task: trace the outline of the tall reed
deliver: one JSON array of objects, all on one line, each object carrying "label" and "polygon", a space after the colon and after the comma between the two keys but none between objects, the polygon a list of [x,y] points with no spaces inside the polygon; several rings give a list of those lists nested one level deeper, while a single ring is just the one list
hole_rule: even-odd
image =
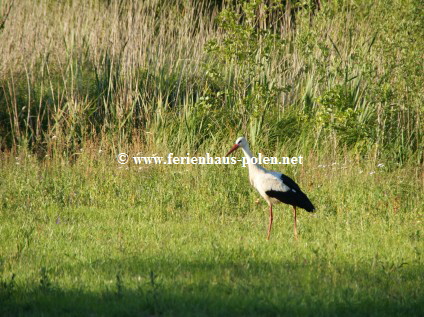
[{"label": "tall reed", "polygon": [[34,151],[40,156],[57,155],[69,158],[88,142],[113,152],[131,145],[153,149],[160,146],[179,151],[209,149],[221,150],[219,143],[244,132],[257,147],[273,147],[283,144],[292,151],[305,150],[343,152],[347,150],[369,158],[386,157],[401,163],[411,160],[415,163],[423,163],[423,126],[422,117],[423,91],[422,52],[424,47],[421,13],[423,9],[419,1],[378,1],[370,4],[366,1],[322,2],[320,6],[293,1],[285,7],[278,1],[246,1],[235,3],[224,1],[99,1],[9,1],[0,2],[0,16],[5,17],[4,28],[0,30],[0,143],[2,148],[18,152],[23,149]]}]

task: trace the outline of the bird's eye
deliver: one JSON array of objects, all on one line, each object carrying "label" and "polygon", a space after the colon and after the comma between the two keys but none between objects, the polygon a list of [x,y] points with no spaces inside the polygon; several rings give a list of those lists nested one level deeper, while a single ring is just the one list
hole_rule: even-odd
[{"label": "bird's eye", "polygon": [[237,143],[240,144],[241,144],[242,141],[241,140]]}]

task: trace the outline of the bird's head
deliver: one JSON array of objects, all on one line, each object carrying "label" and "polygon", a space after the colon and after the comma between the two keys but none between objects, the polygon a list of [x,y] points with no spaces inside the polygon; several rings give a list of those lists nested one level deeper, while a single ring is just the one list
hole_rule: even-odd
[{"label": "bird's head", "polygon": [[239,137],[235,142],[235,143],[228,153],[225,155],[227,156],[231,154],[234,151],[240,147],[242,148],[246,148],[248,147],[247,140],[243,137]]}]

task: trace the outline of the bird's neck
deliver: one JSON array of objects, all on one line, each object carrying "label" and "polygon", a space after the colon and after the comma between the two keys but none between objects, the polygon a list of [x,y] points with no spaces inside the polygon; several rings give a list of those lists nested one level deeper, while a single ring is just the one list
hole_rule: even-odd
[{"label": "bird's neck", "polygon": [[257,173],[265,170],[263,167],[256,163],[256,164],[252,162],[252,158],[253,156],[249,148],[250,147],[243,147],[242,149],[246,158],[248,162],[249,173],[250,177]]}]

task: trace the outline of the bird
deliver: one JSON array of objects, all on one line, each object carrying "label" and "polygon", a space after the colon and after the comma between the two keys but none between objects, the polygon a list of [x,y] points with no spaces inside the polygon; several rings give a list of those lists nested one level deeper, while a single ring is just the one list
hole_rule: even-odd
[{"label": "bird", "polygon": [[228,156],[240,147],[243,151],[248,163],[249,179],[251,184],[267,202],[269,206],[269,223],[267,235],[267,240],[269,240],[273,221],[273,205],[281,202],[293,206],[294,212],[294,233],[295,239],[297,239],[296,212],[297,207],[301,208],[309,212],[315,212],[315,207],[314,206],[307,196],[294,181],[288,176],[278,172],[268,170],[252,161],[253,156],[250,150],[247,140],[243,137],[239,137],[233,146],[225,156]]}]

